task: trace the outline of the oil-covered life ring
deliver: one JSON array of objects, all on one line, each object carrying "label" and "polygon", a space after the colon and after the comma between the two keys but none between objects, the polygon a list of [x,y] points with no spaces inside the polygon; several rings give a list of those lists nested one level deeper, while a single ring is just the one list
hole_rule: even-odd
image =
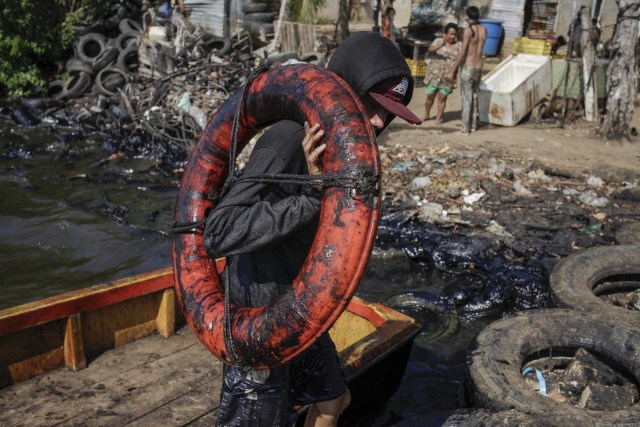
[{"label": "oil-covered life ring", "polygon": [[[380,210],[379,188],[370,191],[369,197],[365,197],[366,190],[333,185],[323,192],[318,230],[309,253],[298,276],[294,280],[290,289],[269,305],[251,308],[230,306],[233,354],[225,347],[224,330],[224,289],[214,263],[204,249],[201,228],[174,237],[172,254],[177,297],[188,323],[202,343],[222,362],[263,369],[281,365],[297,357],[334,323],[347,306],[357,287],[373,247]],[[201,136],[184,173],[176,202],[175,223],[190,224],[203,220],[214,204],[207,195],[223,186],[228,173],[230,146],[234,116],[240,104],[237,139],[239,152],[259,129],[283,119],[320,124],[325,133],[324,141],[327,145],[323,159],[324,174],[339,174],[354,177],[380,177],[380,160],[373,130],[365,117],[363,107],[357,96],[346,83],[330,71],[307,64],[298,64],[262,73],[248,83],[244,96],[241,90],[232,94],[212,118]]]}]

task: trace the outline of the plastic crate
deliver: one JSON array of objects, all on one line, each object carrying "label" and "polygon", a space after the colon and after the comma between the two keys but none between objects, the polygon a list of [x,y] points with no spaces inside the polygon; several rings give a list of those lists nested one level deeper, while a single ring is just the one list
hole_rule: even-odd
[{"label": "plastic crate", "polygon": [[532,39],[525,37],[515,38],[512,53],[513,55],[520,54],[526,54],[539,55],[550,56],[552,47],[552,40],[546,40]]},{"label": "plastic crate", "polygon": [[410,69],[411,74],[414,78],[418,78],[426,76],[426,71],[427,67],[425,62],[421,60],[414,60],[407,58],[405,58]]}]

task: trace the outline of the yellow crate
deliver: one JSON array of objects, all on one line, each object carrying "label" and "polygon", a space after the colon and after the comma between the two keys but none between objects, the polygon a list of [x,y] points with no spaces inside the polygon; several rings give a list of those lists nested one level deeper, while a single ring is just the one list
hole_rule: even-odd
[{"label": "yellow crate", "polygon": [[410,69],[413,77],[423,77],[426,75],[426,71],[427,67],[425,62],[421,60],[414,60],[407,58],[405,58]]},{"label": "yellow crate", "polygon": [[512,54],[529,54],[549,56],[551,55],[552,41],[548,40],[530,39],[526,37],[515,38],[513,47]]}]

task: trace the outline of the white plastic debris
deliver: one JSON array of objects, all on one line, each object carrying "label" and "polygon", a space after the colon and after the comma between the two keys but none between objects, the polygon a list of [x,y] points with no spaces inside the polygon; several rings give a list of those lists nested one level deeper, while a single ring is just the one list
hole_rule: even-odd
[{"label": "white plastic debris", "polygon": [[514,191],[519,194],[527,195],[531,194],[531,191],[526,188],[520,181],[515,181],[513,184]]},{"label": "white plastic debris", "polygon": [[473,193],[466,196],[465,195],[463,199],[465,203],[471,205],[475,203],[485,196],[485,192],[476,192],[478,193]]},{"label": "white plastic debris", "polygon": [[418,189],[422,188],[427,187],[432,183],[431,179],[428,177],[425,176],[421,177],[415,177],[412,181],[412,189]]},{"label": "white plastic debris", "polygon": [[543,181],[551,181],[551,178],[547,175],[546,175],[544,171],[540,169],[536,169],[538,170],[530,171],[527,176],[531,179],[535,179]]},{"label": "white plastic debris", "polygon": [[596,207],[605,207],[608,203],[608,199],[604,197],[598,197],[596,193],[592,191],[584,191],[579,197],[580,201],[591,206]]},{"label": "white plastic debris", "polygon": [[436,203],[426,203],[421,206],[421,209],[419,215],[420,219],[425,220],[423,221],[431,222],[435,221],[439,219],[443,216],[443,205]]},{"label": "white plastic debris", "polygon": [[604,182],[601,178],[594,176],[589,176],[587,180],[587,185],[593,186],[596,187],[602,186],[604,183]]}]

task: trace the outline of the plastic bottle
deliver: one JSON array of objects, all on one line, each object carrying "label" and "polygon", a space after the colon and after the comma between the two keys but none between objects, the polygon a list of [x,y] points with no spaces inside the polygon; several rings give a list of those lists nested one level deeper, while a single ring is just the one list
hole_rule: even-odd
[{"label": "plastic bottle", "polygon": [[191,115],[198,124],[203,131],[206,126],[207,124],[207,117],[205,113],[199,108],[195,106],[191,106],[188,111],[189,115]]},{"label": "plastic bottle", "polygon": [[190,100],[191,92],[185,92],[181,97],[178,106],[182,111],[190,115],[196,122],[203,131],[206,126],[208,121],[205,113],[201,109],[197,107],[192,105]]}]

